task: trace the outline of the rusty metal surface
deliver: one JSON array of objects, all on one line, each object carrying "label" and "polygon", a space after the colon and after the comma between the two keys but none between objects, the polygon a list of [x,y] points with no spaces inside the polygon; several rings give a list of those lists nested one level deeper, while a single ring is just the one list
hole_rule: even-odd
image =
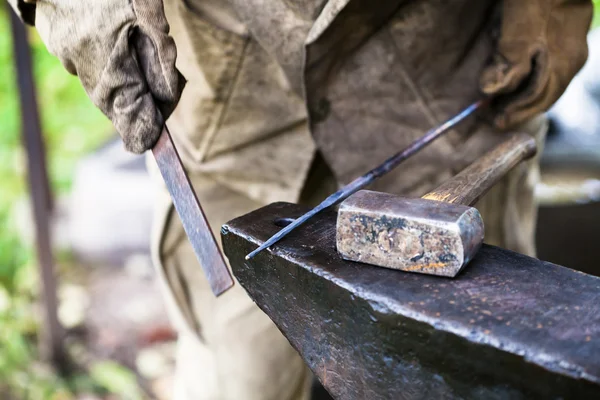
[{"label": "rusty metal surface", "polygon": [[176,210],[179,215],[186,233],[214,294],[218,296],[233,286],[233,280],[212,232],[211,228],[198,200],[194,190],[184,169],[183,165],[166,126],[152,151],[174,204]]},{"label": "rusty metal surface", "polygon": [[471,207],[424,199],[404,198],[390,194],[370,191],[361,191],[345,201],[339,208],[336,231],[336,246],[339,253],[345,259],[399,270],[423,273],[440,276],[454,277],[473,257],[483,242],[484,232],[483,221],[478,211]]},{"label": "rusty metal surface", "polygon": [[225,252],[239,281],[255,301],[276,323],[330,393],[337,399],[598,399],[600,393],[600,279],[504,250],[484,245],[470,265],[455,280],[374,267],[342,260],[335,250],[335,213],[323,213],[281,242],[276,249],[263,252],[249,262],[244,260],[245,255],[279,229],[273,221],[282,218],[298,218],[307,208],[278,202],[225,224],[222,235]]}]

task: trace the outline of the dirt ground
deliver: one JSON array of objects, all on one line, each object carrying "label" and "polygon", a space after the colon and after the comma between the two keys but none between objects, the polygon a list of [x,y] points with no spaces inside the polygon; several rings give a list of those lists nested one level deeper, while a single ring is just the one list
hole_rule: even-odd
[{"label": "dirt ground", "polygon": [[163,302],[163,298],[152,271],[143,261],[118,268],[110,266],[95,267],[81,266],[67,276],[61,278],[59,317],[68,330],[67,346],[72,357],[77,365],[84,366],[100,360],[112,360],[130,369],[137,375],[140,386],[148,399],[169,400],[172,390],[176,334],[169,321]]}]

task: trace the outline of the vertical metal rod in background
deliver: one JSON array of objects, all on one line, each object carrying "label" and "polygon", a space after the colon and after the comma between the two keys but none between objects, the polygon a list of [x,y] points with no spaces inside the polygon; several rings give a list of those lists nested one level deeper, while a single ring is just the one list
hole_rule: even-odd
[{"label": "vertical metal rod in background", "polygon": [[52,362],[58,367],[63,367],[66,360],[66,354],[64,350],[64,330],[58,319],[57,312],[57,303],[56,282],[50,236],[50,212],[51,204],[49,180],[46,169],[45,146],[42,137],[32,69],[32,62],[26,29],[22,22],[15,14],[9,5],[5,2],[10,17],[13,39],[13,51],[19,90],[22,126],[22,140],[27,153],[28,180],[35,227],[35,234],[38,264],[42,289],[43,310],[44,314],[42,329],[40,333],[40,351],[45,359]]}]

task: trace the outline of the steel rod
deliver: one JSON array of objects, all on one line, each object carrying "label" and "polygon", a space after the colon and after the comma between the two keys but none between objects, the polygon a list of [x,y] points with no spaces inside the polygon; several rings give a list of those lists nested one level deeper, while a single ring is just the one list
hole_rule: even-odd
[{"label": "steel rod", "polygon": [[353,181],[325,199],[323,202],[282,229],[253,251],[246,256],[247,261],[263,250],[272,246],[298,227],[315,215],[324,210],[339,203],[353,194],[374,182],[378,178],[388,173],[404,161],[414,155],[473,114],[488,102],[485,100],[481,100],[472,104],[439,126],[430,130],[403,150],[388,159],[384,162],[365,174],[357,178]]}]

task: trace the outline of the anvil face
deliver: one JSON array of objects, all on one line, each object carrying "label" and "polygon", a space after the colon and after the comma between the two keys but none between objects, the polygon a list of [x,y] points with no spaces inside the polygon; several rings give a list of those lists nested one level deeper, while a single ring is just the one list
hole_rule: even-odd
[{"label": "anvil face", "polygon": [[451,277],[456,276],[460,271],[473,257],[483,242],[484,228],[481,216],[475,208],[447,203],[416,198],[405,198],[389,194],[369,191],[360,191],[342,203],[338,215],[336,233],[336,243],[339,254],[345,259],[399,270]]}]

